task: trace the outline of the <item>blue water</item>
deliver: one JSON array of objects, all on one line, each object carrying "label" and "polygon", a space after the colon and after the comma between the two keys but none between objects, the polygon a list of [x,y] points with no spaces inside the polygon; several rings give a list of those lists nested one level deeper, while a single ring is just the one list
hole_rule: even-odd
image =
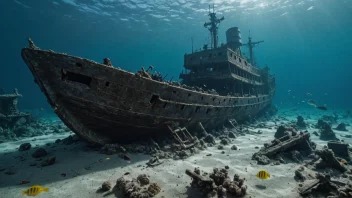
[{"label": "blue water", "polygon": [[[268,65],[276,76],[277,90],[275,105],[298,106],[298,102],[306,98],[308,91],[318,103],[325,104],[330,108],[350,108],[352,99],[352,71],[351,67],[352,47],[352,1],[346,0],[234,0],[199,1],[183,0],[175,1],[157,0],[151,1],[143,0],[2,0],[0,3],[1,44],[0,53],[0,87],[10,92],[16,87],[24,96],[19,107],[29,109],[34,108],[49,107],[44,96],[34,82],[32,76],[20,56],[21,48],[27,46],[27,37],[31,37],[37,46],[43,49],[49,49],[102,62],[103,58],[109,57],[114,65],[130,71],[136,71],[142,66],[152,65],[159,71],[176,79],[183,68],[183,54],[191,52],[191,37],[193,37],[195,49],[210,41],[208,30],[203,27],[204,22],[208,21],[208,4],[215,3],[216,15],[226,17],[219,29],[219,40],[225,43],[225,30],[236,25],[241,28],[243,41],[247,41],[249,29],[254,40],[265,40],[255,50],[256,59],[260,66]],[[243,53],[248,49],[243,48]]]}]

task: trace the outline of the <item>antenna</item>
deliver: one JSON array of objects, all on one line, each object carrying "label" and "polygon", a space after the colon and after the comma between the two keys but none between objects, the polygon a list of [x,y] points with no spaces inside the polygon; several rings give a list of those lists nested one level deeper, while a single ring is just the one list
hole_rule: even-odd
[{"label": "antenna", "polygon": [[249,50],[250,59],[250,63],[254,66],[255,66],[255,62],[253,52],[253,48],[257,45],[265,41],[261,40],[263,41],[258,41],[252,42],[252,38],[250,36],[250,29],[249,32],[248,43],[243,45],[244,46],[248,46]]},{"label": "antenna", "polygon": [[193,37],[191,37],[192,50],[192,54],[193,52]]},{"label": "antenna", "polygon": [[213,48],[217,48],[217,41],[218,39],[217,34],[218,26],[224,19],[224,17],[220,18],[217,18],[216,15],[214,5],[213,3],[213,13],[210,12],[210,4],[209,7],[209,14],[208,14],[210,18],[210,22],[206,22],[204,25],[204,26],[206,29],[207,27],[211,34],[211,45]]}]

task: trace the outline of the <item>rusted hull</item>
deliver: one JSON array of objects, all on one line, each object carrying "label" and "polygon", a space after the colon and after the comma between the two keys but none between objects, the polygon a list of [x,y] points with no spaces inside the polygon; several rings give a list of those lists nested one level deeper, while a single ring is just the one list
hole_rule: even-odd
[{"label": "rusted hull", "polygon": [[256,97],[231,97],[208,94],[186,89],[163,82],[155,81],[138,75],[81,58],[53,52],[30,48],[23,48],[22,56],[32,73],[37,83],[45,95],[57,114],[70,129],[87,140],[101,144],[121,140],[130,140],[142,138],[168,132],[166,125],[171,122],[177,122],[186,127],[201,122],[207,128],[221,124],[229,118],[241,120],[248,115],[253,116],[266,107],[271,104],[273,94]]}]

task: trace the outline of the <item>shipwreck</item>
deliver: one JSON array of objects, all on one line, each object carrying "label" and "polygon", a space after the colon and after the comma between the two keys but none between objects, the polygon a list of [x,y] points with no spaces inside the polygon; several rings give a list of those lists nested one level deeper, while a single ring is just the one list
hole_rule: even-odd
[{"label": "shipwreck", "polygon": [[105,58],[102,64],[86,59],[48,50],[41,50],[29,39],[30,46],[23,49],[21,54],[23,59],[32,73],[36,82],[56,113],[71,130],[86,140],[96,143],[103,144],[118,141],[129,141],[149,137],[157,137],[163,134],[170,134],[170,130],[174,132],[182,132],[186,128],[202,125],[206,130],[222,125],[230,119],[243,120],[251,116],[255,116],[270,106],[275,92],[275,77],[269,74],[269,67],[259,69],[256,65],[253,56],[253,47],[261,42],[252,42],[251,37],[246,45],[249,47],[249,59],[242,55],[240,47],[243,46],[239,28],[233,27],[226,31],[227,43],[218,45],[218,26],[225,18],[217,18],[215,11],[209,12],[210,21],[203,25],[211,32],[211,46],[204,45],[203,49],[184,55],[184,70],[180,75],[181,82],[165,81],[160,74],[152,74],[149,70],[153,68],[132,73],[119,68],[115,68],[109,59]]},{"label": "shipwreck", "polygon": [[24,122],[27,123],[29,122],[31,118],[31,114],[29,113],[20,112],[18,109],[17,105],[18,103],[18,99],[23,96],[22,95],[18,93],[17,89],[14,89],[13,93],[11,94],[0,93],[0,128],[13,128],[19,120],[24,119]]}]

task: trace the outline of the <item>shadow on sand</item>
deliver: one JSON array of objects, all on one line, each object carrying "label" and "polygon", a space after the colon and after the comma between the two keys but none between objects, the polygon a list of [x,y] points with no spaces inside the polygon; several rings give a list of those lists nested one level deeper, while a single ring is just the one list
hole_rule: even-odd
[{"label": "shadow on sand", "polygon": [[261,190],[266,189],[266,186],[259,184],[255,185],[256,188],[261,189]]},{"label": "shadow on sand", "polygon": [[[50,145],[40,146],[46,150],[48,154],[46,157],[36,159],[31,156],[34,151],[40,147],[32,147],[30,150],[22,152],[13,149],[10,151],[5,152],[0,150],[0,188],[13,186],[17,186],[25,188],[36,184],[43,185],[76,177],[90,174],[102,171],[108,171],[109,176],[105,180],[114,180],[118,178],[109,178],[117,174],[122,176],[124,173],[122,168],[127,167],[127,171],[133,171],[132,166],[138,163],[142,169],[151,156],[140,154],[126,154],[132,159],[129,161],[123,160],[117,155],[108,155],[99,153],[99,148],[90,146],[86,143],[81,141],[80,142],[70,145],[55,144],[53,141]],[[42,167],[40,166],[43,160],[51,156],[56,156],[56,161],[53,165]],[[23,185],[19,185],[24,182],[30,181]]]}]

